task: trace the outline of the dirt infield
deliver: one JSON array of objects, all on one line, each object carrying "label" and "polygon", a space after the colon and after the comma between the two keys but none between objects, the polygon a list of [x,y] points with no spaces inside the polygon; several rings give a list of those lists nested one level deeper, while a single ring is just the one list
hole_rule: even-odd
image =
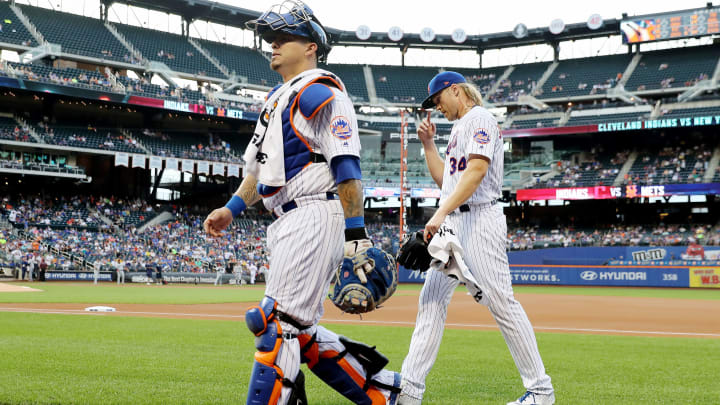
[{"label": "dirt infield", "polygon": [[28,287],[11,284],[4,283],[0,283],[0,293],[5,292],[36,292],[41,291],[41,290]]},{"label": "dirt infield", "polygon": [[[713,321],[714,317],[707,315],[720,313],[720,300],[701,300],[538,294],[517,294],[517,298],[524,306],[537,332],[611,334],[624,335],[720,338],[720,323]],[[0,311],[76,314],[91,314],[97,316],[130,316],[205,319],[243,320],[246,304],[151,305],[129,304],[111,304],[99,302],[86,304],[54,304],[50,303],[16,304],[0,304]],[[405,291],[388,301],[386,306],[362,317],[343,314],[327,300],[325,304],[325,315],[322,322],[326,324],[341,323],[413,327],[415,318],[419,292]],[[448,328],[491,330],[497,329],[494,321],[486,308],[476,304],[472,298],[464,292],[457,291],[449,308],[447,323]],[[106,305],[116,308],[116,312],[109,313],[87,312],[83,309],[95,305]]]}]

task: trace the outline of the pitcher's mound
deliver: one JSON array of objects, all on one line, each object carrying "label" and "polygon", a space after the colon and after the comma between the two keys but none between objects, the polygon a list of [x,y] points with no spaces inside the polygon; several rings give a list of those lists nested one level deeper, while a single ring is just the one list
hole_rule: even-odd
[{"label": "pitcher's mound", "polygon": [[32,292],[43,291],[41,290],[25,286],[17,285],[12,284],[0,283],[0,292]]}]

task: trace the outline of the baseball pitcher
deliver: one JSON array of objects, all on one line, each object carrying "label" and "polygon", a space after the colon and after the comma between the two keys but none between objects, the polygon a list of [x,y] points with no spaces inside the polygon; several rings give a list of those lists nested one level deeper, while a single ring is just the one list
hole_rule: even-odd
[{"label": "baseball pitcher", "polygon": [[[493,115],[483,107],[479,91],[457,72],[445,71],[435,76],[428,85],[429,96],[421,105],[426,109],[434,107],[454,122],[443,161],[433,140],[436,130],[429,113],[418,129],[418,136],[424,147],[427,164],[432,177],[441,189],[441,201],[436,212],[427,223],[420,238],[410,238],[401,247],[398,262],[411,269],[427,270],[430,262],[426,243],[432,235],[457,238],[462,251],[462,264],[469,271],[468,278],[473,280],[468,289],[479,303],[487,305],[502,333],[521,376],[527,393],[508,405],[550,405],[554,403],[554,391],[541,359],[531,324],[521,304],[514,298],[506,250],[506,218],[497,202],[500,197],[503,177],[503,145],[501,132]],[[425,380],[438,354],[449,303],[455,289],[459,283],[458,279],[432,267],[428,272],[420,295],[418,313],[409,351],[402,368],[402,390],[399,403],[405,405],[420,404],[425,388]]]}]

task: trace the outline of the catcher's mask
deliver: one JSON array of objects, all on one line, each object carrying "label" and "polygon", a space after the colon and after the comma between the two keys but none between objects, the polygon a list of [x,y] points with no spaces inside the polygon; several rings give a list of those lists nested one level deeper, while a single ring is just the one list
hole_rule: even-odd
[{"label": "catcher's mask", "polygon": [[307,38],[318,46],[317,55],[319,62],[325,62],[331,49],[325,29],[309,7],[300,1],[292,0],[286,0],[281,3],[273,6],[259,17],[254,20],[248,21],[245,25],[247,29],[255,31],[265,42],[272,43],[277,33],[282,32],[293,35]]}]

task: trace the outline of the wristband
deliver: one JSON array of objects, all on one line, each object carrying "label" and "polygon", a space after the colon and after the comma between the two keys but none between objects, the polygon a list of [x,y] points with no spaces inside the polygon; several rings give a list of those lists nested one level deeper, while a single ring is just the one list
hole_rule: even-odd
[{"label": "wristband", "polygon": [[346,228],[345,231],[345,240],[348,241],[358,240],[365,239],[369,239],[367,235],[366,231],[364,227],[356,227],[354,228]]},{"label": "wristband", "polygon": [[345,221],[345,225],[346,229],[363,227],[365,226],[364,221],[364,216],[355,216],[357,217],[346,218]]},{"label": "wristband", "polygon": [[243,199],[236,195],[233,195],[231,199],[226,203],[225,207],[229,209],[234,217],[238,216],[241,213],[246,210],[247,206]]}]

